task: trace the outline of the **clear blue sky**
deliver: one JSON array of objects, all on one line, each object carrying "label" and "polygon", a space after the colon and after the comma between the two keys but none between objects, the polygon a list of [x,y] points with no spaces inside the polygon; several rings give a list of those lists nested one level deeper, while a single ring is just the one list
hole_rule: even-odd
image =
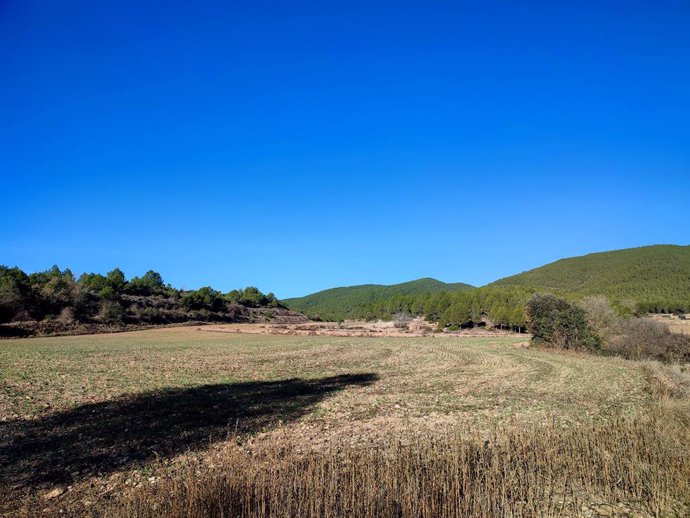
[{"label": "clear blue sky", "polygon": [[59,264],[78,273],[122,268],[129,277],[153,268],[178,287],[194,288],[209,284],[223,290],[252,284],[286,298],[338,285],[399,282],[424,276],[479,285],[565,256],[649,244],[690,242],[690,2],[673,2],[217,2],[84,2],[0,0],[0,262],[33,271]]}]

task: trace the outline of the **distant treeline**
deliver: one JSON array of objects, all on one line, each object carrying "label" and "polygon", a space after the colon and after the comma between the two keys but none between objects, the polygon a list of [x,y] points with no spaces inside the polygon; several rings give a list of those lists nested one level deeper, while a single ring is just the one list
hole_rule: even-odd
[{"label": "distant treeline", "polygon": [[498,289],[480,288],[463,291],[435,293],[412,296],[398,296],[378,301],[364,309],[363,318],[370,319],[378,318],[387,319],[396,313],[405,312],[424,317],[430,321],[438,322],[442,326],[470,327],[487,323],[508,329],[525,330],[524,306],[534,290],[509,287]]},{"label": "distant treeline", "polygon": [[[417,295],[468,290],[474,287],[461,283],[446,283],[430,278],[424,278],[392,285],[382,285],[370,284],[333,288],[325,290],[302,297],[286,299],[282,301],[290,308],[305,314],[318,316],[324,320],[340,320],[364,318],[367,308],[382,300],[391,300],[393,305],[397,305],[399,300],[413,301]],[[373,309],[374,317],[385,313],[385,310]]]},{"label": "distant treeline", "polygon": [[394,290],[401,286],[415,285],[416,290],[399,293],[383,292],[379,287],[367,286],[332,289],[296,299],[288,299],[284,302],[290,307],[325,320],[338,320],[354,318],[387,319],[400,312],[408,312],[445,325],[470,326],[489,320],[500,327],[524,328],[526,322],[524,314],[525,303],[533,293],[552,293],[574,302],[596,295],[605,295],[620,316],[649,313],[690,313],[690,246],[657,245],[645,247],[592,254],[560,260],[529,271],[501,279],[482,288],[473,288],[467,285],[450,285],[426,279],[387,288]]},{"label": "distant treeline", "polygon": [[0,266],[0,323],[55,320],[60,320],[66,323],[99,323],[103,324],[180,322],[188,320],[223,320],[238,312],[238,307],[283,307],[272,293],[265,294],[253,287],[222,293],[210,287],[203,287],[197,290],[181,290],[164,283],[162,276],[151,269],[140,277],[134,277],[128,280],[118,267],[104,275],[97,273],[85,273],[77,279],[69,269],[62,270],[56,266],[46,271],[28,274],[16,267]]},{"label": "distant treeline", "polygon": [[[460,291],[406,295],[397,295],[379,299],[369,304],[363,304],[357,307],[344,306],[342,312],[331,306],[330,312],[308,315],[314,318],[339,321],[348,318],[374,320],[378,319],[389,320],[396,314],[405,313],[426,318],[427,320],[437,322],[442,326],[472,327],[487,324],[502,328],[522,331],[526,330],[525,305],[533,294],[538,293],[552,292],[575,302],[584,299],[583,294],[554,290],[548,290],[525,286],[502,286],[495,285]],[[655,301],[635,301],[628,299],[609,299],[612,305],[620,316],[640,315],[651,312],[666,313],[690,313],[690,301],[665,300],[661,298]]]},{"label": "distant treeline", "polygon": [[310,316],[326,320],[340,320],[347,318],[374,320],[378,319],[389,320],[396,314],[403,313],[424,317],[430,321],[438,322],[442,326],[471,327],[488,323],[508,329],[524,330],[525,326],[524,308],[527,301],[536,290],[521,288],[509,287],[505,288],[479,288],[460,291],[429,293],[410,295],[397,295],[379,299],[372,303],[348,308],[342,313],[335,311],[329,313]]}]

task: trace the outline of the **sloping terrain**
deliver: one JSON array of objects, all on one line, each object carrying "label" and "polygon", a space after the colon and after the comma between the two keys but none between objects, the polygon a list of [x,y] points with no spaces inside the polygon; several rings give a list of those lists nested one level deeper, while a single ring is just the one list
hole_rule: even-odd
[{"label": "sloping terrain", "polygon": [[515,275],[495,281],[488,286],[521,286],[540,290],[573,293],[583,295],[602,294],[614,299],[648,303],[670,305],[690,302],[690,246],[661,245],[643,247],[597,253],[564,259]]},{"label": "sloping terrain", "polygon": [[370,284],[328,289],[302,297],[286,299],[281,301],[290,309],[304,313],[310,316],[318,316],[324,319],[348,317],[354,315],[359,308],[396,295],[419,295],[431,293],[462,291],[472,289],[472,285],[461,283],[447,283],[431,278],[423,278],[416,280],[393,285],[386,285]]},{"label": "sloping terrain", "polygon": [[0,265],[0,337],[14,337],[38,335],[77,334],[131,330],[154,326],[202,322],[258,322],[295,323],[307,321],[306,317],[284,307],[272,293],[264,294],[254,286],[223,293],[208,286],[193,290],[181,290],[165,284],[160,274],[150,269],[144,276],[126,279],[124,272],[116,268],[106,274],[84,273],[77,279],[70,269],[61,270],[57,265],[46,271],[28,274],[17,267],[11,268]]}]

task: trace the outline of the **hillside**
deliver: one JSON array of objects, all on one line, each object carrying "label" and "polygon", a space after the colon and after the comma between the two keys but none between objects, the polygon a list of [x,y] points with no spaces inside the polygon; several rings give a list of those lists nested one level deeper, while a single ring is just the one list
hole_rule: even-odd
[{"label": "hillside", "polygon": [[356,316],[361,308],[372,304],[380,300],[399,295],[420,295],[432,293],[465,291],[474,287],[463,283],[447,283],[431,278],[420,279],[393,285],[385,285],[371,284],[332,288],[302,297],[286,299],[282,301],[288,308],[312,316],[317,316],[323,319],[338,319]]},{"label": "hillside", "polygon": [[597,253],[564,259],[515,275],[495,281],[488,286],[514,286],[581,295],[602,294],[621,302],[635,302],[641,310],[674,309],[672,306],[690,307],[690,246],[661,245],[643,247]]},{"label": "hillside", "polygon": [[308,320],[304,316],[287,309],[271,293],[265,294],[253,287],[222,293],[208,286],[195,290],[180,290],[164,283],[161,274],[151,270],[142,276],[127,280],[123,272],[116,268],[107,274],[85,273],[77,279],[69,269],[62,270],[56,266],[49,270],[28,274],[16,267],[12,268],[0,265],[0,337],[66,334],[77,334],[131,330],[154,326],[198,322],[302,322]]},{"label": "hillside", "polygon": [[486,316],[496,324],[519,330],[524,328],[524,304],[534,292],[553,292],[571,299],[578,299],[584,296],[602,294],[607,296],[618,310],[625,314],[655,312],[690,312],[690,246],[657,245],[651,246],[592,254],[560,260],[526,272],[501,279],[481,288],[474,288],[465,284],[446,284],[433,279],[423,279],[393,286],[367,285],[330,289],[297,299],[289,299],[284,302],[291,309],[327,320],[336,320],[353,318],[388,319],[395,313],[406,312],[445,324],[476,325]]}]

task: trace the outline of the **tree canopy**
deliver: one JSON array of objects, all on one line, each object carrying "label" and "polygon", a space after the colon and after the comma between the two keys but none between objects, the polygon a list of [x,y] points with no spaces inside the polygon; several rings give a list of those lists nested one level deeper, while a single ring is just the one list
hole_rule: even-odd
[{"label": "tree canopy", "polygon": [[179,290],[165,283],[160,273],[150,270],[141,276],[127,279],[123,271],[116,268],[104,275],[99,273],[84,273],[77,280],[69,269],[61,270],[57,265],[46,271],[27,274],[17,267],[0,266],[0,324],[12,322],[53,320],[58,319],[83,322],[97,321],[113,325],[124,320],[151,322],[201,320],[233,313],[236,306],[253,307],[283,307],[272,293],[265,294],[255,287],[249,287],[224,294],[208,286],[195,290]]}]

